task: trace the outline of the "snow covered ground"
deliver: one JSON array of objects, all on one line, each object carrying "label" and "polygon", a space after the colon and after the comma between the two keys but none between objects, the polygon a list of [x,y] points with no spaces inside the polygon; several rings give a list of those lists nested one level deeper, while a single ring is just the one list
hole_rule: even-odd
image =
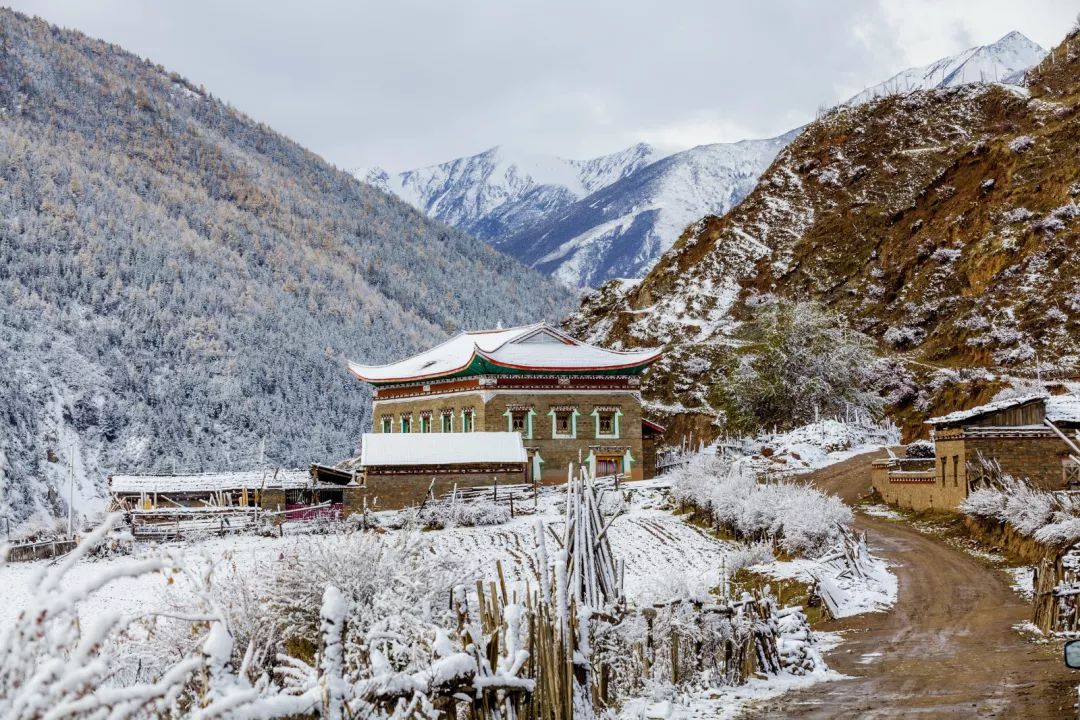
[{"label": "snow covered ground", "polygon": [[[649,481],[623,486],[617,502],[612,492],[606,502],[624,506],[623,514],[614,521],[609,532],[615,554],[626,559],[626,590],[631,599],[665,599],[690,592],[701,596],[719,584],[721,572],[743,552],[739,544],[720,540],[664,509],[663,482]],[[558,548],[551,532],[561,533],[563,519],[560,489],[550,488],[541,493],[537,515],[520,515],[506,523],[491,526],[454,528],[425,533],[434,550],[447,558],[460,561],[491,579],[497,576],[495,561],[500,559],[507,583],[537,583],[535,563],[537,518],[547,530],[546,542],[550,553]],[[162,552],[182,553],[193,563],[221,562],[252,571],[273,563],[299,537],[287,535],[283,538],[242,535],[188,542],[138,546],[137,555],[151,555]],[[160,575],[156,574],[114,582],[98,594],[96,604],[83,608],[88,618],[112,610],[137,613],[160,607],[167,580]],[[15,563],[0,567],[0,583],[4,588],[4,602],[0,603],[0,623],[13,618],[24,604],[38,576],[49,561]],[[129,557],[85,561],[73,569],[71,579],[81,583],[114,564],[131,561]]]},{"label": "snow covered ground", "polygon": [[791,475],[808,472],[845,460],[855,455],[883,447],[900,444],[899,430],[891,424],[877,424],[865,422],[848,422],[838,419],[825,419],[782,433],[763,434],[744,442],[752,453],[735,462],[735,467],[747,472]]},{"label": "snow covered ground", "polygon": [[[673,513],[665,479],[626,484],[604,494],[604,513],[619,512],[609,531],[614,554],[626,560],[626,593],[635,602],[657,602],[680,597],[705,597],[739,567],[750,566],[776,578],[824,579],[843,600],[843,615],[880,610],[895,601],[896,579],[879,563],[866,579],[856,582],[815,561],[765,562],[768,550],[718,538]],[[533,512],[496,525],[452,528],[423,533],[435,553],[491,579],[497,579],[498,560],[510,591],[536,583],[537,531],[543,532],[549,553],[557,551],[563,520],[562,488],[546,488],[540,494]],[[648,696],[627,701],[622,718],[675,718],[734,717],[745,704],[810,684],[841,677],[822,664],[808,676],[783,676],[755,679],[745,686],[681,694],[668,687],[649,688]],[[236,536],[136,547],[136,557],[169,553],[184,556],[189,565],[235,568],[244,574],[272,572],[277,564],[302,537],[288,534],[283,537]],[[133,614],[176,606],[178,590],[160,573],[112,581],[79,611],[84,622],[116,611]],[[55,560],[0,566],[0,583],[4,588],[4,602],[0,603],[0,625],[13,620],[28,601],[42,573]],[[133,560],[129,556],[84,560],[73,568],[67,580],[80,585]],[[784,444],[784,448],[815,447],[805,452],[809,462],[820,466],[852,449],[824,449],[808,440]],[[811,651],[819,656],[836,638],[818,638]],[[389,522],[402,519],[385,513],[380,519]],[[814,437],[835,437],[835,433],[819,433]]]},{"label": "snow covered ground", "polygon": [[898,585],[896,576],[888,570],[888,565],[883,559],[872,557],[864,577],[853,575],[832,564],[808,559],[797,559],[789,561],[778,561],[750,568],[756,571],[778,579],[794,579],[809,584],[816,580],[828,587],[831,595],[839,605],[836,615],[839,619],[870,612],[882,612],[892,607],[896,602]]}]

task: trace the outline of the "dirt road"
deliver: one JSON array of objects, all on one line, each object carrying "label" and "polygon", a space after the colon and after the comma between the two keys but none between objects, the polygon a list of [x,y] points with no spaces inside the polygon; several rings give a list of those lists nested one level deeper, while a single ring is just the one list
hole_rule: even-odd
[{"label": "dirt road", "polygon": [[[744,718],[1077,718],[1072,705],[1080,674],[1061,665],[1061,641],[1038,645],[1025,641],[1011,626],[1029,619],[1029,607],[1008,585],[1003,573],[905,524],[859,514],[855,526],[867,531],[872,552],[893,561],[899,581],[898,603],[890,613],[857,617],[825,624],[819,629],[843,632],[843,643],[826,657],[830,667],[850,678],[787,694],[752,708]],[[820,471],[811,477],[817,485],[851,502],[869,487],[869,454]]]}]

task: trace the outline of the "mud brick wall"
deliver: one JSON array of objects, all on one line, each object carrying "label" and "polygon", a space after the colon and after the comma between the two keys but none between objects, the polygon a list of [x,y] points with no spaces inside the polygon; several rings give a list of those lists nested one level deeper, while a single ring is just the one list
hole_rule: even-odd
[{"label": "mud brick wall", "polygon": [[[368,511],[391,510],[418,505],[424,501],[433,477],[431,473],[380,475],[369,470],[366,476],[365,487],[349,488],[345,494],[344,511],[346,516],[362,511],[366,498]],[[432,490],[437,499],[450,495],[455,486],[461,489],[472,487],[489,487],[496,483],[500,485],[526,484],[526,474],[523,470],[518,472],[480,473],[470,473],[435,475],[436,480]]]},{"label": "mud brick wall", "polygon": [[876,465],[872,467],[871,476],[873,487],[886,503],[917,511],[948,510],[955,510],[965,497],[967,488],[962,469],[959,480],[954,485],[951,458],[947,464],[947,470],[944,483],[940,474],[926,473],[903,476],[890,473],[890,468]]},{"label": "mud brick wall", "polygon": [[264,510],[271,511],[285,510],[286,500],[284,489],[265,489],[261,492],[260,501],[260,505]]},{"label": "mud brick wall", "polygon": [[1057,490],[1065,487],[1062,462],[1068,454],[1068,447],[1064,442],[1055,436],[1042,437],[991,438],[987,437],[969,437],[966,441],[966,455],[971,461],[976,461],[980,452],[983,457],[996,460],[1000,465],[1003,472],[1019,479],[1026,479],[1038,487],[1049,490]]},{"label": "mud brick wall", "polygon": [[[544,484],[556,484],[566,482],[568,465],[588,458],[590,452],[599,447],[629,449],[634,462],[632,466],[632,479],[642,479],[643,461],[640,401],[634,393],[536,393],[525,391],[519,394],[500,392],[490,399],[486,407],[484,431],[507,431],[509,427],[506,413],[508,405],[531,405],[534,412],[532,438],[523,438],[524,446],[537,449],[543,461],[540,481]],[[552,419],[548,414],[556,406],[576,406],[578,413],[575,439],[553,438]],[[598,407],[618,407],[621,411],[618,438],[597,438],[596,418],[591,413]]]}]

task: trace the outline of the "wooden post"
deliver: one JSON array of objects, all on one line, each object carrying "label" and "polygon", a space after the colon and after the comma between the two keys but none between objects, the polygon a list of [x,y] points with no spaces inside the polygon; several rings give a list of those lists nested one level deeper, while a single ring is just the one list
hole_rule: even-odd
[{"label": "wooden post", "polygon": [[679,638],[678,634],[673,632],[671,639],[671,653],[672,675],[672,681],[673,685],[677,685],[679,681],[679,671],[678,667],[679,659]]}]

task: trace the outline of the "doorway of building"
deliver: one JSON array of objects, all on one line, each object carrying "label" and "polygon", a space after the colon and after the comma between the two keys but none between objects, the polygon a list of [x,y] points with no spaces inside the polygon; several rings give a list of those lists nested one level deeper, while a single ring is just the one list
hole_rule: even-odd
[{"label": "doorway of building", "polygon": [[615,455],[597,456],[596,463],[596,477],[612,476],[621,471],[621,456]]}]

